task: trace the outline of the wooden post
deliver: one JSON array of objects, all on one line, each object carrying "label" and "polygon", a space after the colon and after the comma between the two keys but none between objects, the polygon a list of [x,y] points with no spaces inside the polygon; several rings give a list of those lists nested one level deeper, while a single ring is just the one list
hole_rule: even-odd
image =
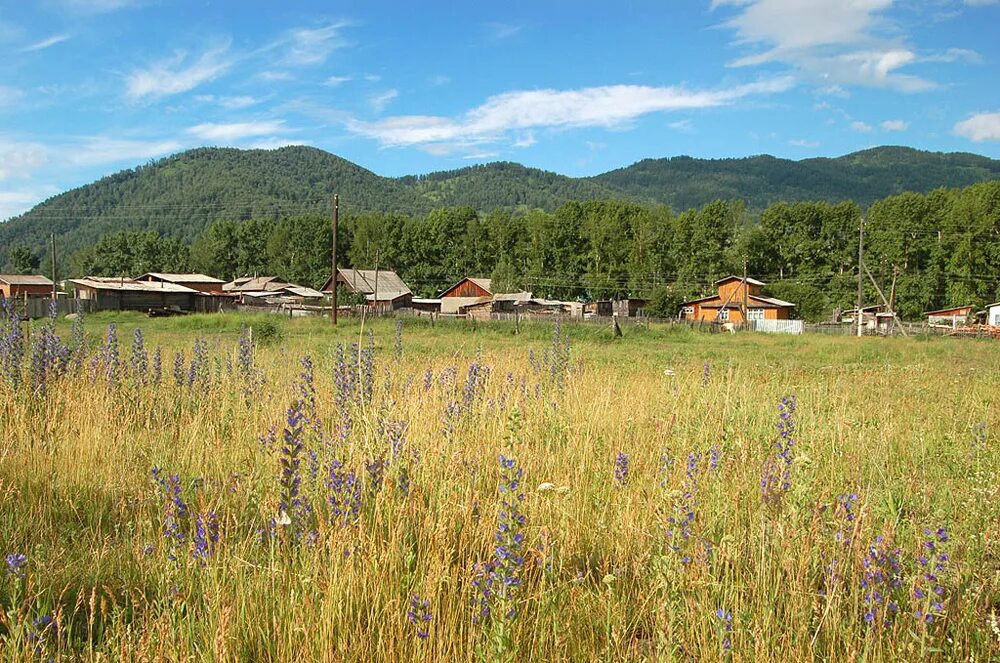
[{"label": "wooden post", "polygon": [[331,282],[332,296],[332,307],[331,314],[332,324],[336,327],[338,320],[338,309],[337,286],[338,279],[337,258],[337,240],[339,220],[339,195],[335,194],[333,200],[332,241],[332,255],[331,259],[332,273]]},{"label": "wooden post", "polygon": [[857,302],[856,306],[857,312],[857,336],[861,338],[863,331],[863,270],[864,272],[863,261],[864,233],[864,216],[860,216],[859,231],[858,269],[857,284]]},{"label": "wooden post", "polygon": [[52,300],[57,302],[57,270],[56,266],[57,262],[56,257],[55,233],[51,233],[51,251],[52,281]]}]

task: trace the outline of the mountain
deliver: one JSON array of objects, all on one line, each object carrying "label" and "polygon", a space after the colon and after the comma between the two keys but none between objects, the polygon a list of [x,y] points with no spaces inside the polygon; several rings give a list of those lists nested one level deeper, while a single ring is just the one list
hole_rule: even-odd
[{"label": "mountain", "polygon": [[903,147],[880,147],[833,158],[819,158],[794,161],[767,156],[712,160],[681,157],[642,160],[634,165],[589,178],[573,178],[512,163],[496,163],[403,178],[385,178],[332,154],[312,147],[288,147],[275,150],[242,150],[227,148],[199,148],[126,170],[52,198],[0,226],[0,266],[6,261],[8,248],[23,243],[37,253],[44,253],[49,233],[56,232],[63,256],[94,242],[105,233],[124,230],[153,230],[191,242],[210,222],[220,218],[276,217],[307,212],[328,213],[332,193],[340,193],[344,209],[352,213],[388,211],[419,215],[439,206],[467,206],[486,212],[500,207],[516,212],[536,208],[551,210],[568,201],[616,198],[648,203],[664,203],[679,211],[717,199],[741,198],[755,211],[779,200],[853,200],[865,206],[880,198],[905,191],[925,192],[938,187],[959,187],[1000,177],[1000,161],[972,154],[926,152]]},{"label": "mountain", "polygon": [[820,200],[835,202],[849,199],[866,206],[881,198],[906,191],[925,192],[941,187],[962,187],[982,181],[1000,178],[1000,161],[973,154],[926,152],[904,147],[878,147],[835,158],[817,158],[794,161],[764,155],[738,159],[703,160],[684,156],[665,159],[646,159],[626,168],[608,172],[590,179],[628,197],[652,200],[669,205],[676,210],[698,207],[716,198],[745,200],[751,209],[762,209],[777,201]]}]

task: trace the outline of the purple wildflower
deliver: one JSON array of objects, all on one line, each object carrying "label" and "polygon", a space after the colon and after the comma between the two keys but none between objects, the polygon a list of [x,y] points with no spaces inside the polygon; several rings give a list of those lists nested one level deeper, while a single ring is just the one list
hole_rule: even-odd
[{"label": "purple wildflower", "polygon": [[6,565],[6,573],[10,576],[17,578],[23,578],[25,574],[24,569],[27,563],[27,556],[22,553],[10,553],[5,557]]},{"label": "purple wildflower", "polygon": [[614,479],[618,487],[624,487],[627,483],[629,472],[630,460],[628,455],[623,452],[618,452],[614,464]]},{"label": "purple wildflower", "polygon": [[407,612],[407,618],[410,624],[414,627],[417,637],[422,640],[429,638],[429,625],[432,619],[429,600],[423,599],[415,593],[410,600]]}]

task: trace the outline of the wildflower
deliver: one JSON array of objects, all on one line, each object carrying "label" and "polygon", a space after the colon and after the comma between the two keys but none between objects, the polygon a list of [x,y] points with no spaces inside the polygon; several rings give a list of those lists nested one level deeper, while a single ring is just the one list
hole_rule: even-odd
[{"label": "wildflower", "polygon": [[283,519],[287,519],[287,525],[292,528],[293,533],[297,533],[299,523],[296,522],[296,516],[300,513],[302,504],[299,495],[299,489],[301,481],[300,468],[300,456],[303,450],[302,437],[303,426],[302,422],[303,418],[301,401],[297,401],[287,410],[286,425],[283,434],[283,445],[281,450],[280,463],[281,471],[279,483],[280,487],[279,510],[279,516]]},{"label": "wildflower", "polygon": [[196,521],[192,555],[197,560],[204,566],[205,560],[213,554],[215,545],[219,539],[219,524],[214,510],[207,513],[199,515]]},{"label": "wildflower", "polygon": [[395,329],[393,351],[393,356],[397,361],[401,359],[403,354],[402,335],[403,322],[402,319],[397,319]]},{"label": "wildflower", "polygon": [[629,456],[623,452],[618,452],[616,458],[614,466],[614,479],[618,487],[623,487],[626,485],[628,478],[630,461]]},{"label": "wildflower", "polygon": [[970,454],[973,458],[977,458],[986,452],[987,432],[987,427],[985,421],[980,421],[972,426],[972,441],[970,447]]},{"label": "wildflower", "polygon": [[143,335],[141,329],[135,328],[130,360],[130,366],[133,380],[138,384],[145,384],[147,380],[148,368],[148,355],[145,347]]},{"label": "wildflower", "polygon": [[27,556],[22,553],[10,553],[5,557],[6,565],[6,573],[10,576],[17,578],[23,578],[25,574],[24,569],[27,563]]},{"label": "wildflower", "polygon": [[796,398],[792,396],[785,396],[779,404],[779,420],[776,426],[778,434],[774,447],[774,454],[765,461],[760,485],[763,500],[768,503],[777,504],[791,488],[791,472],[793,460],[792,450],[794,446],[795,422],[793,416],[796,409]]},{"label": "wildflower", "polygon": [[354,471],[344,471],[342,462],[334,458],[330,465],[327,486],[329,490],[328,500],[331,508],[332,521],[342,527],[355,524],[359,518],[361,503],[361,483]]},{"label": "wildflower", "polygon": [[718,628],[720,636],[720,644],[723,650],[727,651],[731,650],[732,645],[731,641],[732,623],[732,613],[722,608],[718,608],[715,613],[715,617],[720,621]]},{"label": "wildflower", "polygon": [[899,548],[890,548],[884,537],[878,536],[874,542],[869,545],[868,552],[862,563],[864,572],[861,584],[866,609],[864,621],[874,628],[879,628],[890,624],[899,610],[902,581],[901,560],[901,552]]},{"label": "wildflower", "polygon": [[104,348],[102,355],[102,362],[106,379],[111,385],[116,386],[118,385],[120,373],[120,364],[117,334],[117,329],[116,324],[112,323],[108,325]]},{"label": "wildflower", "polygon": [[417,637],[422,640],[429,638],[429,624],[432,619],[429,600],[423,599],[415,593],[410,600],[407,612],[407,618],[409,622],[415,629]]},{"label": "wildflower", "polygon": [[924,532],[925,537],[917,561],[920,568],[920,573],[913,594],[918,603],[918,607],[914,612],[914,616],[917,620],[930,625],[935,619],[944,616],[944,601],[946,592],[940,577],[946,573],[950,556],[942,548],[942,544],[948,543],[949,537],[946,528],[931,529],[925,527]]},{"label": "wildflower", "polygon": [[164,502],[164,522],[163,535],[169,544],[167,555],[169,560],[175,562],[179,561],[178,550],[186,546],[186,526],[188,514],[188,508],[182,497],[181,481],[178,475],[169,475],[165,476],[160,468],[153,466],[152,472],[153,481],[158,487]]},{"label": "wildflower", "polygon": [[709,362],[705,359],[703,367],[702,382],[702,386],[705,387],[709,384],[711,376],[711,367]]}]

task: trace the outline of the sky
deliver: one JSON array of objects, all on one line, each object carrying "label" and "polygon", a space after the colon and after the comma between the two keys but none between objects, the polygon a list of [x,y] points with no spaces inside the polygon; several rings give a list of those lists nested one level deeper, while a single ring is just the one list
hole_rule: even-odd
[{"label": "sky", "polygon": [[735,0],[435,2],[342,1],[0,0],[0,220],[22,212],[46,198],[117,171],[201,145],[272,149],[286,145],[309,145],[330,151],[384,176],[416,174],[494,161],[512,161],[573,176],[594,175],[644,159],[683,155],[718,158],[768,154],[791,159],[840,155],[878,145],[905,145],[933,151],[965,151],[1000,158],[1000,0]]}]

